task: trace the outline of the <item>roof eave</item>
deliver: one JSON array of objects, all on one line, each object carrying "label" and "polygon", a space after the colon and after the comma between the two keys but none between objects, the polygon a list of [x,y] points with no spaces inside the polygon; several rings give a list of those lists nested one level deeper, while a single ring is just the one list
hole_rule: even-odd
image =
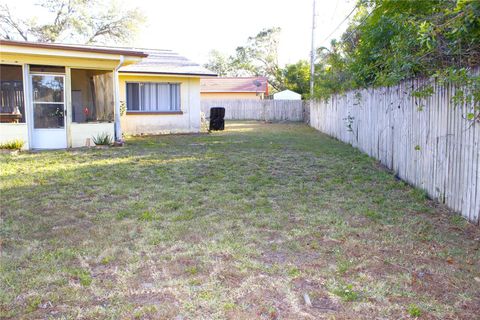
[{"label": "roof eave", "polygon": [[139,57],[143,58],[149,55],[145,53],[140,51],[135,51],[116,49],[97,48],[76,46],[63,45],[50,43],[42,43],[28,42],[8,40],[0,39],[0,45],[11,46],[15,46],[33,48],[49,49],[70,51],[83,52],[101,53],[106,54],[112,54],[130,56]]},{"label": "roof eave", "polygon": [[250,91],[244,90],[241,91],[237,90],[236,91],[230,90],[217,90],[213,91],[205,90],[200,90],[201,93],[264,93],[267,91],[265,90]]},{"label": "roof eave", "polygon": [[119,70],[120,75],[121,74],[141,74],[162,75],[170,75],[187,76],[203,77],[205,76],[214,77],[218,76],[216,74],[198,73],[192,73],[184,72],[186,73],[178,72],[163,72],[143,71],[123,70]]}]

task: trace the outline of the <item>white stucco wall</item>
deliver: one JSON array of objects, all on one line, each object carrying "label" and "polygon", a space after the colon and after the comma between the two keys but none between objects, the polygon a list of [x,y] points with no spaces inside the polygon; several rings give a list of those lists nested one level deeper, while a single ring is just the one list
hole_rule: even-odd
[{"label": "white stucco wall", "polygon": [[180,90],[181,94],[181,114],[138,114],[128,113],[121,117],[122,132],[126,134],[136,135],[145,134],[185,133],[195,133],[200,131],[200,77],[188,77],[153,75],[145,75],[119,74],[120,96],[120,101],[126,101],[126,82],[172,82],[181,84]]},{"label": "white stucco wall", "polygon": [[29,149],[28,138],[28,128],[26,123],[0,123],[0,143],[4,143],[9,142],[13,140],[21,140],[25,142],[23,149]]},{"label": "white stucco wall", "polygon": [[[126,101],[125,90],[126,81],[141,82],[175,82],[181,84],[181,114],[145,114],[125,115],[121,117],[122,132],[133,135],[146,134],[185,133],[195,133],[200,131],[200,79],[197,77],[184,77],[133,75],[120,75],[120,101]],[[90,145],[93,146],[92,137],[105,132],[114,137],[114,123],[77,123],[67,122],[67,145],[70,147],[82,147],[87,145],[87,139],[90,139]],[[29,149],[28,127],[26,123],[0,123],[0,143],[11,141],[17,139],[25,141],[24,149]]]},{"label": "white stucco wall", "polygon": [[90,139],[90,146],[94,146],[92,137],[96,136],[103,133],[108,133],[114,139],[114,122],[110,123],[71,123],[70,127],[71,141],[71,146],[75,148],[76,147],[82,147],[87,146],[87,139]]},{"label": "white stucco wall", "polygon": [[[90,139],[90,146],[95,146],[91,137],[107,132],[113,139],[114,135],[114,123],[85,123],[81,124],[77,123],[71,123],[70,127],[71,147],[85,147],[87,139]],[[0,143],[3,143],[18,139],[25,142],[23,149],[29,149],[28,130],[27,124],[23,123],[16,124],[14,123],[0,123]]]}]

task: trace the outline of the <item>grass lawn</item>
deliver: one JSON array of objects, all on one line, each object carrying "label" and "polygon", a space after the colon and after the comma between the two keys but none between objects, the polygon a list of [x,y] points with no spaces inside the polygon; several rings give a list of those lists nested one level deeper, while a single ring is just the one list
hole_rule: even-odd
[{"label": "grass lawn", "polygon": [[1,240],[0,319],[77,319],[111,319],[128,318],[151,319],[345,319],[475,319],[480,313],[480,230],[427,199],[424,193],[399,181],[376,162],[347,145],[332,139],[302,124],[266,124],[255,122],[230,122],[226,131],[207,135],[186,135],[130,138],[124,148],[71,150],[1,155]]}]

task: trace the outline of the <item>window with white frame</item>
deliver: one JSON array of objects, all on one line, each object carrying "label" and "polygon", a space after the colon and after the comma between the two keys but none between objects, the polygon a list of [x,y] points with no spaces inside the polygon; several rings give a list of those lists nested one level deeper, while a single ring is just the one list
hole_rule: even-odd
[{"label": "window with white frame", "polygon": [[147,82],[143,83],[126,83],[127,112],[171,112],[180,111],[180,84],[176,83],[156,83]]}]

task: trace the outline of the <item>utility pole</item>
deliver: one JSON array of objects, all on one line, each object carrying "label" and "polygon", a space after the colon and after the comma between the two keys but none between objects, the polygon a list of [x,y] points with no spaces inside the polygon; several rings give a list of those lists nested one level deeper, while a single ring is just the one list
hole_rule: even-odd
[{"label": "utility pole", "polygon": [[316,0],[313,0],[313,8],[312,29],[311,47],[310,68],[310,99],[312,99],[314,94],[314,83],[315,63],[315,39],[316,19]]}]

